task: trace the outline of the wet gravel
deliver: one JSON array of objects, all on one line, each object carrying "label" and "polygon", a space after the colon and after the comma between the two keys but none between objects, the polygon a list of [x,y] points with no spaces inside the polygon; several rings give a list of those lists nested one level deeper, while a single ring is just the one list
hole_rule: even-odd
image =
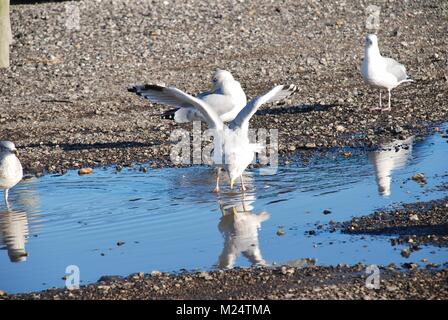
[{"label": "wet gravel", "polygon": [[79,290],[53,289],[35,293],[12,295],[3,295],[0,299],[164,299],[329,299],[439,299],[444,300],[448,298],[448,269],[436,271],[416,270],[402,272],[391,266],[379,268],[380,280],[380,289],[369,289],[366,285],[366,265],[359,264],[354,266],[317,267],[312,266],[299,269],[290,267],[239,269],[223,271],[188,273],[177,275],[162,273],[155,271],[149,274],[137,273],[126,278],[116,277],[103,277],[98,283],[82,286]]},{"label": "wet gravel", "polygon": [[[391,238],[391,245],[402,244],[409,244],[409,252],[412,252],[418,245],[425,244],[444,246],[448,246],[448,198],[426,202],[420,202],[404,205],[400,208],[384,210],[380,210],[372,214],[353,218],[349,221],[332,225],[330,228],[335,229],[341,229],[343,232],[353,234],[365,234],[388,235],[398,236],[398,238]],[[402,255],[406,256],[408,254],[404,251]]]},{"label": "wet gravel", "polygon": [[169,121],[162,121],[159,116],[167,107],[151,104],[127,92],[129,86],[136,83],[165,83],[192,92],[208,89],[212,72],[217,68],[229,69],[242,84],[251,98],[279,83],[296,83],[299,87],[298,93],[282,105],[266,106],[251,121],[254,128],[279,128],[281,160],[302,151],[342,146],[370,147],[397,138],[403,139],[415,133],[425,135],[429,127],[448,120],[447,95],[448,2],[425,0],[381,3],[379,39],[382,52],[403,62],[416,82],[394,89],[392,97],[392,112],[380,114],[368,110],[377,105],[378,93],[362,84],[359,72],[363,51],[367,1],[326,2],[285,0],[281,2],[261,1],[222,1],[212,4],[207,1],[193,0],[184,2],[103,0],[99,6],[95,0],[79,1],[80,30],[70,29],[66,25],[70,10],[66,10],[67,2],[30,5],[13,5],[11,15],[14,42],[11,48],[11,69],[0,70],[0,138],[15,141],[21,152],[21,159],[27,173],[58,172],[71,168],[140,162],[149,162],[152,167],[171,166],[169,136],[172,130],[179,127],[190,129],[191,125],[178,126]]}]

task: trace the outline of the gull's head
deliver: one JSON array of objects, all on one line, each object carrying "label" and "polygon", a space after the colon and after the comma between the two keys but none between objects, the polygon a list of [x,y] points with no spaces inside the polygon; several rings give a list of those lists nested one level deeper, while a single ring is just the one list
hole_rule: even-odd
[{"label": "gull's head", "polygon": [[239,178],[243,173],[246,167],[239,163],[238,158],[236,154],[232,154],[227,157],[227,170],[229,175],[230,183],[230,188],[233,189],[233,186],[237,178]]},{"label": "gull's head", "polygon": [[18,152],[13,142],[9,141],[0,141],[0,153],[14,153],[12,154],[18,155]]},{"label": "gull's head", "polygon": [[376,35],[374,34],[367,34],[366,38],[365,39],[365,47],[368,48],[379,45],[378,44],[378,40]]},{"label": "gull's head", "polygon": [[220,87],[220,86],[229,81],[234,81],[234,79],[232,75],[229,71],[223,70],[218,69],[213,75],[212,80],[214,88]]},{"label": "gull's head", "polygon": [[391,178],[390,176],[386,176],[378,179],[378,191],[381,196],[385,197],[389,197],[391,194]]}]

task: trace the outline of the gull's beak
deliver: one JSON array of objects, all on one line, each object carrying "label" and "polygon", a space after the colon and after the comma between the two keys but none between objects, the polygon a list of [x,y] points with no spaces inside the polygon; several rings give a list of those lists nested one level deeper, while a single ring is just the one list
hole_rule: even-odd
[{"label": "gull's beak", "polygon": [[230,188],[233,189],[234,182],[235,182],[234,178],[231,178],[230,181]]},{"label": "gull's beak", "polygon": [[12,153],[16,155],[18,158],[19,154],[19,153],[17,149],[13,150]]},{"label": "gull's beak", "polygon": [[238,212],[236,208],[234,207],[232,207],[232,213],[234,216],[237,215],[237,211]]}]

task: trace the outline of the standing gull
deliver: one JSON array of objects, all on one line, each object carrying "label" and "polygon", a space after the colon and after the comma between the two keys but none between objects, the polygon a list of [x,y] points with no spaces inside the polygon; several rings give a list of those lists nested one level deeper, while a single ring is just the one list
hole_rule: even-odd
[{"label": "standing gull", "polygon": [[[374,87],[379,88],[380,92],[379,101],[379,107],[373,110],[390,111],[391,109],[391,90],[395,88],[402,83],[414,81],[408,77],[405,66],[393,59],[381,56],[379,49],[377,36],[373,34],[367,34],[365,41],[365,55],[361,67],[361,75],[365,83]],[[381,89],[388,89],[388,107],[383,109],[382,107],[381,94]]]},{"label": "standing gull", "polygon": [[[231,73],[225,70],[217,70],[212,77],[212,90],[207,92],[200,93],[195,97],[205,102],[216,112],[223,122],[227,122],[233,120],[241,109],[245,106],[247,101],[246,96],[239,82],[235,80]],[[197,120],[201,122],[205,120],[201,113],[193,106],[188,102],[178,98],[173,92],[170,92],[170,88],[166,88],[163,99],[157,98],[153,92],[159,90],[160,86],[154,85],[139,85],[131,88],[128,90],[154,102],[176,107],[162,114],[162,119],[171,119],[178,123],[184,123]]]},{"label": "standing gull", "polygon": [[21,164],[17,157],[18,153],[14,143],[7,141],[0,141],[0,189],[5,189],[4,193],[4,197],[5,203],[8,207],[8,195],[9,189],[15,186],[19,182],[20,182],[23,176],[23,172]]},{"label": "standing gull", "polygon": [[[197,109],[208,125],[209,128],[213,130],[214,136],[213,160],[214,164],[225,169],[228,173],[230,180],[230,186],[233,190],[234,181],[240,176],[242,190],[245,190],[242,175],[248,165],[252,162],[255,152],[260,152],[262,145],[250,143],[248,134],[249,132],[249,120],[255,113],[262,104],[278,101],[288,97],[296,91],[297,87],[293,85],[278,85],[265,94],[255,98],[246,105],[227,126],[213,107],[203,100],[192,96],[178,89],[171,87],[155,87],[147,93],[149,99],[156,101],[167,101],[171,99],[178,101],[181,105],[186,104],[190,105]],[[218,171],[215,192],[219,192],[219,173]]]}]

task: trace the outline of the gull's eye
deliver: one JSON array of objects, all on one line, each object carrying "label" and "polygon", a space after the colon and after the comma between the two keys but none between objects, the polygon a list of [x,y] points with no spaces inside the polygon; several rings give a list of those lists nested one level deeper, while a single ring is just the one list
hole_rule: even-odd
[{"label": "gull's eye", "polygon": [[211,80],[215,83],[218,81],[216,80],[218,79],[214,78]]}]

